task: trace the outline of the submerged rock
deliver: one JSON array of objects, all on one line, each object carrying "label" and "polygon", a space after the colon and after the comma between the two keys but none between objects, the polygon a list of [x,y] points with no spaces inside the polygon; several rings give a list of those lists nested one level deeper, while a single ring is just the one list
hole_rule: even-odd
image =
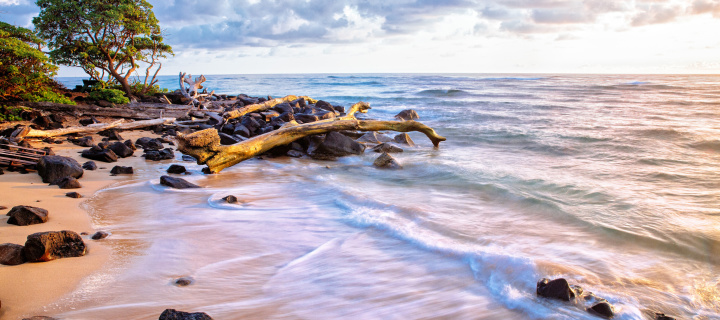
[{"label": "submerged rock", "polygon": [[185,166],[174,164],[167,169],[167,173],[174,174],[181,174],[186,172],[187,170]]},{"label": "submerged rock", "polygon": [[5,265],[17,265],[22,264],[26,262],[23,253],[23,246],[21,245],[9,243],[0,244],[0,264]]},{"label": "submerged rock", "polygon": [[614,310],[613,306],[609,303],[605,301],[598,303],[587,309],[588,312],[595,315],[608,319],[614,317]]},{"label": "submerged rock", "polygon": [[178,189],[195,188],[201,188],[200,186],[196,185],[185,180],[181,178],[177,178],[168,176],[162,176],[160,180],[161,184],[166,186]]},{"label": "submerged rock", "polygon": [[61,258],[82,256],[86,254],[87,248],[79,235],[72,231],[52,231],[50,232],[40,232],[29,235],[25,244],[24,255],[28,262],[49,261]]},{"label": "submerged rock", "polygon": [[559,299],[565,301],[569,301],[575,298],[575,293],[565,278],[559,278],[552,281],[546,278],[542,278],[537,284],[537,288],[536,291],[538,295],[543,297],[550,298]]},{"label": "submerged rock", "polygon": [[415,145],[413,141],[407,133],[402,133],[397,135],[393,138],[394,142],[407,145],[411,147],[414,147]]},{"label": "submerged rock", "polygon": [[390,143],[382,143],[372,148],[373,151],[379,153],[397,153],[405,151],[401,148],[394,145]]},{"label": "submerged rock", "polygon": [[24,226],[43,223],[48,221],[49,212],[45,209],[29,206],[20,205],[12,208],[6,215],[11,217],[7,221],[8,224],[12,224],[20,226]]},{"label": "submerged rock", "polygon": [[415,120],[420,118],[416,111],[412,109],[407,109],[402,111],[395,116],[396,119],[403,120]]},{"label": "submerged rock", "polygon": [[377,144],[394,141],[389,137],[383,134],[379,133],[372,131],[374,132],[368,132],[356,140],[356,141],[360,142],[364,142]]},{"label": "submerged rock", "polygon": [[191,313],[180,311],[173,309],[166,309],[160,316],[158,320],[212,320],[212,318],[207,314],[203,312]]},{"label": "submerged rock", "polygon": [[39,175],[44,183],[50,183],[60,178],[71,176],[70,177],[78,178],[82,177],[84,172],[83,169],[75,159],[59,156],[42,156],[37,165],[37,171]]},{"label": "submerged rock", "polygon": [[319,135],[311,137],[309,146],[307,151],[308,155],[315,159],[328,160],[333,160],[339,157],[350,155],[356,155],[361,154],[365,151],[365,146],[342,134],[334,131],[323,135]]},{"label": "submerged rock", "polygon": [[182,277],[175,280],[174,283],[177,286],[187,286],[193,283],[194,281],[195,280],[191,277]]},{"label": "submerged rock", "polygon": [[221,199],[230,204],[234,204],[238,202],[237,196],[229,195]]},{"label": "submerged rock", "polygon": [[402,169],[402,166],[398,163],[396,159],[395,159],[387,153],[384,153],[378,157],[374,162],[373,165],[379,168],[396,169]]}]

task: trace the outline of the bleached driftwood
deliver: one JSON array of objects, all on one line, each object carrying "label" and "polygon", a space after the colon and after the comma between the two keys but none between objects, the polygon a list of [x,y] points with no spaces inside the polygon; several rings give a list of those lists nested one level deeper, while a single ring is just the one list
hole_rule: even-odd
[{"label": "bleached driftwood", "polygon": [[[192,75],[181,72],[179,75],[180,79],[179,78],[180,89],[183,96],[191,100],[193,104],[199,104],[198,95],[198,90],[203,88],[202,83],[206,81],[206,78],[202,75],[193,79]],[[186,82],[189,86],[189,88],[184,87]]]},{"label": "bleached driftwood", "polygon": [[206,164],[210,173],[216,173],[224,169],[268,151],[275,147],[285,145],[306,136],[322,134],[332,131],[352,130],[369,131],[381,131],[388,130],[402,132],[418,131],[424,133],[436,147],[447,138],[440,136],[431,128],[419,122],[413,121],[392,121],[358,120],[353,116],[357,112],[365,113],[370,108],[367,103],[361,102],[354,105],[346,116],[334,119],[329,119],[300,125],[293,121],[288,123],[281,128],[232,145],[221,145],[217,130],[212,128],[185,135],[179,133],[177,137],[178,145],[178,150],[195,158],[198,164]]},{"label": "bleached driftwood", "polygon": [[299,96],[289,95],[282,98],[271,99],[261,103],[248,105],[225,113],[223,115],[224,118],[229,120],[230,119],[237,118],[249,113],[266,111],[275,106],[276,105],[286,102],[288,102],[303,98],[307,101],[312,104],[318,101],[306,96]]},{"label": "bleached driftwood", "polygon": [[71,127],[51,130],[41,130],[29,129],[29,132],[24,136],[27,138],[39,138],[60,136],[69,134],[78,133],[90,134],[113,128],[127,130],[142,128],[157,125],[171,123],[175,121],[175,118],[162,118],[160,119],[146,120],[130,122],[126,122],[122,119],[109,123],[103,123],[93,124],[86,126]]}]

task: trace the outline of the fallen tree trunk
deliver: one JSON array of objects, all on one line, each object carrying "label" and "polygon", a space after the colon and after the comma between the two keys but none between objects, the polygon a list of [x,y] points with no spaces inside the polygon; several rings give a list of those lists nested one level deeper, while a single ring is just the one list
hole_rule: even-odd
[{"label": "fallen tree trunk", "polygon": [[176,118],[164,118],[160,119],[148,120],[130,122],[126,122],[122,119],[109,123],[93,124],[86,126],[73,127],[51,130],[40,130],[30,129],[24,138],[53,137],[76,133],[81,133],[90,134],[113,128],[125,130],[135,129],[174,122]]},{"label": "fallen tree trunk", "polygon": [[224,118],[229,120],[231,119],[240,117],[249,113],[266,111],[275,106],[282,103],[296,100],[302,98],[306,99],[309,103],[314,103],[318,101],[306,96],[299,96],[289,95],[282,98],[278,98],[266,101],[261,103],[248,105],[235,110],[230,111],[223,114]]},{"label": "fallen tree trunk", "polygon": [[105,108],[92,105],[70,105],[47,102],[22,102],[15,105],[29,107],[33,109],[49,112],[60,112],[72,114],[77,117],[84,116],[101,116],[144,120],[161,118],[162,117],[170,117],[179,118],[185,116],[193,108],[185,105],[164,104],[154,103],[130,103],[120,108]]},{"label": "fallen tree trunk", "polygon": [[353,117],[355,112],[366,112],[369,108],[368,104],[362,102],[354,105],[348,115],[341,118],[324,120],[300,125],[294,122],[289,123],[277,130],[231,145],[221,145],[217,130],[212,128],[185,135],[181,134],[177,135],[178,145],[178,150],[195,158],[198,164],[206,164],[210,173],[216,173],[226,168],[270,150],[275,147],[285,145],[307,136],[327,133],[331,131],[356,130],[365,131],[381,131],[388,130],[402,132],[418,131],[423,133],[431,140],[435,147],[438,147],[440,142],[447,139],[440,136],[431,128],[419,122],[413,121],[392,121],[358,120]]}]

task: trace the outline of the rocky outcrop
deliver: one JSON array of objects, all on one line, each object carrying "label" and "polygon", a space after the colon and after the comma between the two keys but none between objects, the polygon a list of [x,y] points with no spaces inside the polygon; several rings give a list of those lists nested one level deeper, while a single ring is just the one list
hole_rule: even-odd
[{"label": "rocky outcrop", "polygon": [[198,188],[202,188],[199,186],[191,183],[181,178],[177,178],[168,176],[162,176],[160,180],[160,184],[173,188],[177,189]]},{"label": "rocky outcrop", "polygon": [[52,231],[50,232],[41,232],[32,234],[28,236],[23,251],[25,259],[29,262],[34,262],[49,261],[61,258],[84,256],[87,252],[87,248],[79,235],[72,231]]},{"label": "rocky outcrop", "polygon": [[203,312],[191,313],[180,311],[173,309],[166,309],[160,316],[158,320],[212,320],[212,318],[207,314]]},{"label": "rocky outcrop", "polygon": [[43,223],[48,221],[48,211],[44,209],[30,206],[26,206],[20,205],[12,208],[6,215],[11,217],[7,221],[8,224],[12,224],[22,226],[37,224]]},{"label": "rocky outcrop", "polygon": [[365,146],[340,133],[334,131],[323,135],[317,135],[310,138],[310,143],[307,152],[309,156],[315,159],[326,160],[333,160],[339,157],[350,155],[356,155],[361,154],[365,151]]},{"label": "rocky outcrop", "polygon": [[387,153],[384,153],[378,157],[374,162],[373,165],[379,168],[392,169],[402,169],[402,167],[396,159],[395,159]]},{"label": "rocky outcrop", "polygon": [[23,246],[21,245],[9,243],[0,244],[0,264],[5,265],[17,265],[22,264],[26,262],[23,253]]},{"label": "rocky outcrop", "polygon": [[83,169],[77,161],[71,158],[60,156],[42,156],[37,165],[37,171],[39,175],[44,183],[51,183],[61,178],[68,177],[81,178],[84,172]]}]

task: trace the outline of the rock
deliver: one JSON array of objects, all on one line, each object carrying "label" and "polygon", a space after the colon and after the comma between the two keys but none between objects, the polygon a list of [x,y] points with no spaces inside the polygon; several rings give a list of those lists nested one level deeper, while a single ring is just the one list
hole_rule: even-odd
[{"label": "rock", "polygon": [[663,313],[655,313],[656,318],[654,319],[657,320],[677,320],[674,317],[668,316]]},{"label": "rock", "polygon": [[394,140],[393,139],[383,134],[378,133],[373,131],[374,132],[368,132],[356,140],[358,142],[362,142],[373,143],[378,144],[387,142],[391,142]]},{"label": "rock", "polygon": [[232,204],[237,203],[238,201],[237,197],[232,195],[229,195],[221,199],[230,204]]},{"label": "rock", "polygon": [[221,132],[217,134],[220,136],[220,141],[221,145],[230,145],[235,144],[241,142],[245,140],[241,136],[231,135],[224,133]]},{"label": "rock", "polygon": [[112,150],[106,149],[102,149],[98,147],[97,148],[93,148],[85,150],[81,154],[81,156],[92,160],[100,161],[110,163],[117,161],[118,157]]},{"label": "rock", "polygon": [[307,123],[314,122],[319,120],[319,118],[317,115],[303,114],[295,114],[294,116],[296,120],[301,122],[303,123]]},{"label": "rock", "polygon": [[175,164],[173,164],[167,169],[167,173],[176,174],[181,174],[186,172],[187,170],[184,166]]},{"label": "rock", "polygon": [[98,122],[93,115],[91,118],[80,119],[79,122],[81,125],[86,126],[91,124],[98,123]]},{"label": "rock", "polygon": [[265,111],[267,112],[263,112],[259,113],[264,117],[262,119],[267,122],[269,122],[271,119],[280,115],[281,114],[275,111]]},{"label": "rock", "polygon": [[83,169],[92,171],[97,169],[97,166],[95,162],[93,161],[86,161],[82,166]]},{"label": "rock", "polygon": [[147,137],[143,137],[136,140],[135,145],[138,146],[142,148],[146,151],[151,150],[159,150],[163,149],[163,147],[162,142],[156,139],[151,138]]},{"label": "rock", "polygon": [[137,149],[136,145],[130,140],[127,140],[123,142],[127,147],[134,151],[138,150]]},{"label": "rock", "polygon": [[249,129],[243,125],[242,124],[238,124],[234,126],[233,134],[248,138],[251,134]]},{"label": "rock", "polygon": [[41,232],[28,235],[23,252],[26,260],[29,262],[49,261],[61,258],[82,256],[86,254],[87,248],[79,235],[72,231],[53,231],[49,232]]},{"label": "rock", "polygon": [[120,141],[124,140],[117,130],[113,129],[109,129],[105,130],[98,132],[99,135],[104,136],[109,138],[109,140],[115,140]]},{"label": "rock", "polygon": [[296,150],[291,150],[287,151],[286,155],[290,157],[296,158],[300,158],[304,156],[304,153],[300,151]]},{"label": "rock", "polygon": [[248,116],[247,117],[243,117],[242,121],[241,119],[240,125],[244,126],[248,131],[251,135],[253,133],[262,127],[262,124],[259,123],[256,118]]},{"label": "rock", "polygon": [[402,111],[395,116],[396,119],[403,120],[415,120],[420,118],[416,111],[412,109],[408,109]]},{"label": "rock", "polygon": [[212,318],[207,314],[203,312],[191,313],[181,311],[177,311],[174,309],[166,309],[160,316],[158,320],[212,320]]},{"label": "rock", "polygon": [[588,312],[595,315],[608,319],[614,317],[614,309],[611,304],[605,301],[598,303],[587,309]]},{"label": "rock", "polygon": [[158,151],[153,150],[149,151],[145,151],[147,152],[142,156],[147,160],[155,161],[166,160],[174,159],[174,153],[172,149],[168,148]]},{"label": "rock", "polygon": [[124,143],[118,141],[108,146],[108,149],[113,151],[118,157],[124,158],[132,156],[134,153],[134,151]]},{"label": "rock", "polygon": [[75,198],[82,198],[82,195],[76,192],[68,192],[70,193],[66,193],[66,197]]},{"label": "rock", "polygon": [[185,161],[190,161],[195,162],[196,160],[196,159],[189,155],[187,155],[183,154],[182,156],[182,160]]},{"label": "rock", "polygon": [[415,145],[413,141],[407,133],[403,133],[396,135],[393,139],[393,141],[399,144],[403,144],[407,145],[411,147],[414,147]]},{"label": "rock", "polygon": [[365,150],[365,146],[338,132],[330,132],[324,135],[318,135],[311,137],[309,146],[307,151],[308,155],[315,159],[328,160],[333,160],[342,156],[362,154]]},{"label": "rock", "polygon": [[111,169],[110,173],[111,175],[126,174],[134,174],[134,172],[133,167],[125,166],[115,166]]},{"label": "rock", "polygon": [[102,231],[98,231],[90,237],[92,238],[90,239],[97,240],[103,239],[109,236],[109,233]]},{"label": "rock", "polygon": [[547,278],[543,278],[537,283],[537,287],[536,292],[539,296],[550,298],[559,299],[565,301],[569,301],[575,298],[575,293],[565,278],[559,278],[551,281]]},{"label": "rock", "polygon": [[53,121],[47,116],[38,116],[40,117],[36,117],[32,122],[36,124],[43,129],[47,129]]},{"label": "rock", "polygon": [[382,143],[372,148],[373,152],[384,153],[397,153],[405,151],[401,148],[394,145],[390,143]]},{"label": "rock", "polygon": [[379,168],[396,169],[401,169],[402,167],[397,161],[396,159],[395,159],[387,153],[384,153],[378,157],[374,162],[373,165]]},{"label": "rock", "polygon": [[37,165],[37,171],[39,175],[44,183],[50,183],[60,178],[67,177],[71,177],[78,178],[82,177],[84,172],[83,169],[77,161],[71,158],[59,156],[42,156]]},{"label": "rock", "polygon": [[48,221],[48,211],[44,209],[30,206],[19,205],[12,208],[6,215],[11,217],[7,221],[8,224],[12,224],[22,226],[37,224],[43,223]]},{"label": "rock", "polygon": [[93,139],[91,136],[85,136],[87,137],[79,138],[73,138],[69,139],[71,143],[72,143],[79,146],[86,147],[90,147],[94,144]]},{"label": "rock", "polygon": [[26,262],[23,253],[23,246],[21,245],[9,243],[0,244],[0,264],[5,265],[17,265],[22,264]]},{"label": "rock", "polygon": [[287,113],[291,113],[292,114],[294,112],[292,107],[290,103],[285,102],[285,103],[278,104],[273,107],[272,110],[276,111],[279,114]]},{"label": "rock", "polygon": [[175,280],[174,283],[177,286],[187,286],[193,283],[194,281],[195,280],[191,277],[182,277]]},{"label": "rock", "polygon": [[81,184],[79,182],[76,178],[72,177],[65,177],[57,180],[52,183],[51,185],[57,185],[61,189],[73,189],[82,188]]},{"label": "rock", "polygon": [[176,178],[168,176],[161,176],[160,183],[163,185],[174,188],[178,189],[195,188],[200,188],[200,186],[198,186],[187,181],[181,178]]},{"label": "rock", "polygon": [[335,112],[335,110],[333,106],[329,103],[325,101],[321,100],[320,100],[316,102],[315,107],[316,108],[323,110],[328,111],[334,114]]}]

